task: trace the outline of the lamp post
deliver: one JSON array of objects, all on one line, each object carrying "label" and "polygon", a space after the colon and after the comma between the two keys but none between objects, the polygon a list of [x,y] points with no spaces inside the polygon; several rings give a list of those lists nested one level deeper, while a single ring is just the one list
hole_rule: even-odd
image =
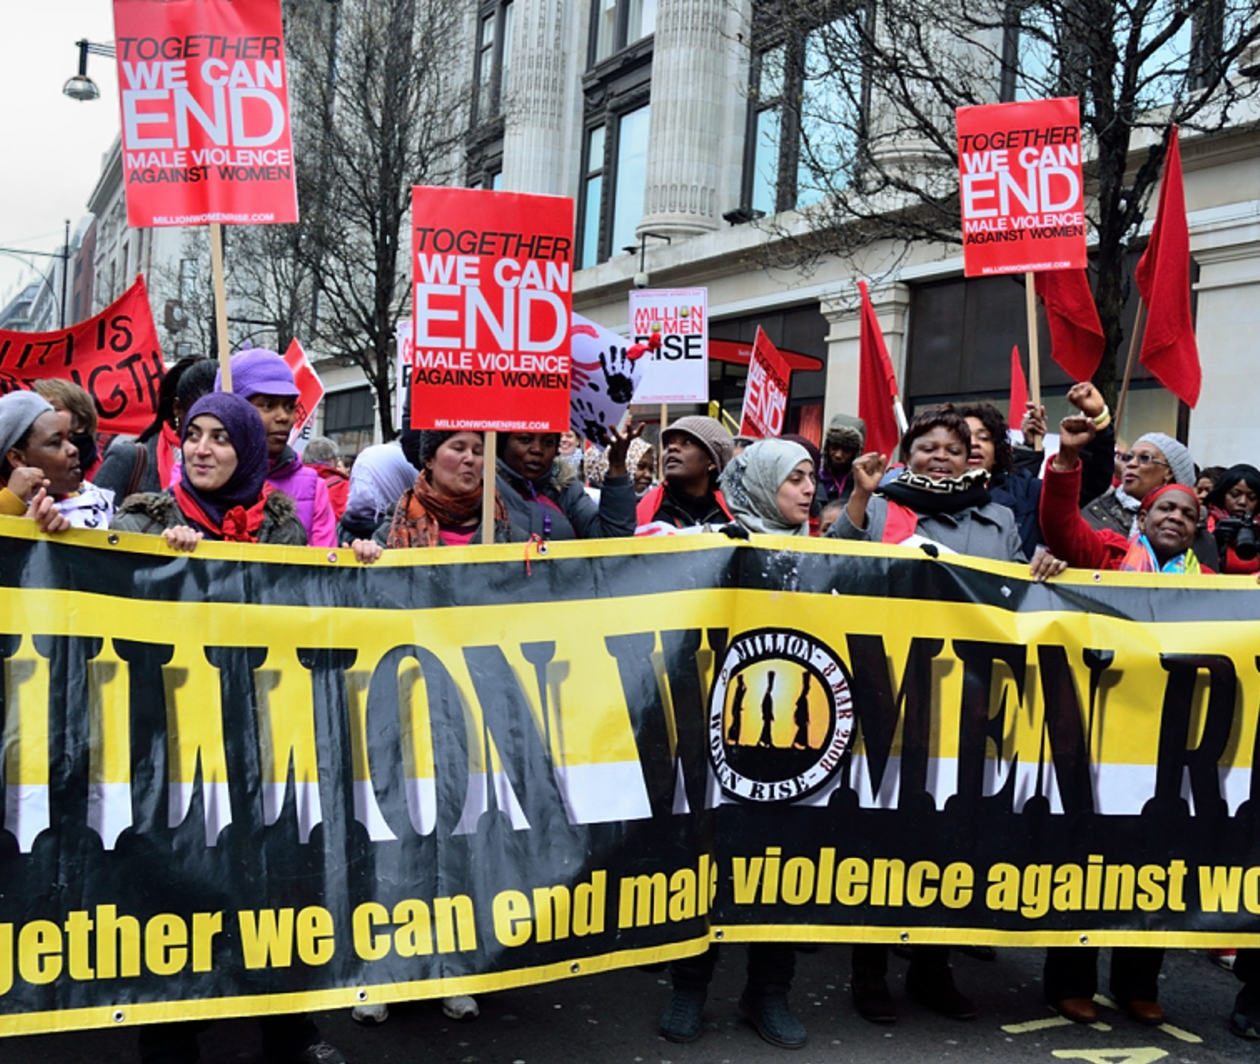
[{"label": "lamp post", "polygon": [[113,44],[101,44],[82,39],[76,42],[79,53],[78,72],[63,85],[63,94],[73,99],[83,102],[99,99],[100,94],[97,84],[87,75],[87,58],[89,54],[112,58],[116,55]]},{"label": "lamp post", "polygon": [[[65,240],[60,252],[48,252],[26,249],[0,247],[0,251],[22,261],[22,256],[36,256],[60,259],[62,263],[61,294],[60,301],[59,328],[64,329],[66,325],[66,307],[67,299],[68,267],[70,255],[70,221],[65,219]],[[30,263],[23,263],[39,273],[45,284],[51,291],[53,286],[47,274]]]}]

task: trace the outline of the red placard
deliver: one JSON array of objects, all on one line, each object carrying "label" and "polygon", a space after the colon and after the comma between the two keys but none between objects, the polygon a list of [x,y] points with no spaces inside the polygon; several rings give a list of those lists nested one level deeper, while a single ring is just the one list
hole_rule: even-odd
[{"label": "red placard", "polygon": [[573,200],[559,197],[451,188],[417,187],[413,189],[414,364],[412,370],[412,428],[561,432],[569,428],[570,349],[569,336],[572,278]]},{"label": "red placard", "polygon": [[114,13],[122,124],[122,152],[129,225],[134,226],[198,225],[209,223],[286,223],[298,220],[280,0],[165,0],[114,0]]},{"label": "red placard", "polygon": [[741,414],[740,435],[759,438],[779,436],[782,432],[789,394],[790,367],[759,326],[756,333],[747,377],[744,401]]},{"label": "red placard", "polygon": [[160,383],[165,370],[142,275],[134,284],[100,314],[63,330],[41,333],[0,330],[0,393],[31,387],[35,380],[53,378],[72,380],[92,394],[99,416],[99,431],[105,434],[140,434],[154,419]]},{"label": "red placard", "polygon": [[965,275],[972,276],[1078,268],[1086,265],[1086,229],[1081,161],[1079,106],[1076,97],[957,108],[956,112]]},{"label": "red placard", "polygon": [[311,434],[303,431],[312,421],[317,407],[325,393],[325,388],[298,340],[294,337],[283,355],[284,362],[292,369],[299,392],[295,406],[294,423],[290,436],[290,444],[300,451],[304,449],[304,444]]}]

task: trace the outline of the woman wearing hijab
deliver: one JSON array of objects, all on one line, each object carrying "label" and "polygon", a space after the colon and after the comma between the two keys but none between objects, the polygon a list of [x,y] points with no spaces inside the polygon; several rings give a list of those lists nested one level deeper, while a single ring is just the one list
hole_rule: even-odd
[{"label": "woman wearing hijab", "polygon": [[[721,477],[721,487],[736,521],[750,532],[808,536],[809,512],[815,489],[813,460],[801,445],[780,439],[767,439],[756,442],[729,461]],[[765,1041],[784,1048],[798,1048],[807,1041],[805,1028],[790,1009],[787,996],[795,969],[795,949],[789,944],[768,942],[749,944],[746,983],[738,1008]],[[659,1023],[659,1032],[668,1040],[680,1043],[694,1041],[702,1032],[702,1011],[719,953],[713,945],[703,954],[670,963],[674,993]],[[773,695],[774,673],[770,673],[760,710],[763,723],[758,745],[768,744],[774,714]],[[737,702],[731,734],[737,742],[744,690],[741,676],[737,680]]]},{"label": "woman wearing hijab", "polygon": [[651,444],[641,438],[632,441],[628,449],[626,464],[631,476],[636,500],[641,500],[654,484],[656,473],[655,450]]},{"label": "woman wearing hijab", "polygon": [[399,499],[416,479],[417,471],[404,454],[398,442],[368,446],[357,456],[350,472],[346,508],[338,525],[337,538],[340,544],[350,544],[354,539],[371,539],[385,520],[381,536],[382,542],[388,531],[387,516],[391,515]]},{"label": "woman wearing hijab", "polygon": [[[181,416],[201,394],[211,389],[215,364],[202,356],[186,356],[175,363],[164,375],[160,383],[154,420],[137,438],[118,436],[110,443],[94,479],[97,486],[114,491],[117,500],[120,504],[130,494],[141,492],[158,492],[172,485],[177,477]],[[182,377],[199,363],[203,364],[197,373],[208,378],[206,386],[185,404],[181,405],[179,390]]]},{"label": "woman wearing hijab", "polygon": [[[249,401],[258,411],[264,425],[268,460],[267,480],[274,487],[288,494],[296,505],[299,518],[307,532],[307,541],[311,546],[328,547],[336,546],[336,516],[324,481],[312,467],[304,465],[301,457],[287,443],[295,421],[296,403],[299,393],[292,370],[278,353],[259,348],[238,353],[231,358],[232,391]],[[221,387],[221,378],[216,378],[216,391]]]},{"label": "woman wearing hijab", "polygon": [[785,439],[770,438],[757,441],[731,459],[723,471],[719,481],[721,490],[735,521],[750,532],[796,535],[807,535],[811,505],[815,494],[814,463],[804,445]]},{"label": "woman wearing hijab", "polygon": [[[236,394],[211,393],[196,401],[188,412],[181,434],[182,461],[180,479],[167,492],[135,494],[125,501],[110,527],[117,530],[163,536],[167,544],[175,550],[193,551],[202,538],[234,542],[305,545],[306,535],[291,498],[267,484],[267,450],[264,426],[254,406]],[[265,1016],[259,1021],[268,1057],[303,1064],[345,1064],[345,1058],[335,1047],[322,1040],[313,1021],[303,1013]],[[142,1064],[198,1061],[198,1023],[182,1022],[141,1027],[138,1033]]]},{"label": "woman wearing hijab", "polygon": [[1211,490],[1202,501],[1206,508],[1206,529],[1216,539],[1221,572],[1231,574],[1246,574],[1260,572],[1260,557],[1258,553],[1256,516],[1260,501],[1260,469],[1244,463],[1232,467],[1220,474]]},{"label": "woman wearing hijab", "polygon": [[174,549],[191,550],[203,538],[233,542],[251,542],[306,545],[306,534],[291,498],[267,484],[267,447],[264,426],[253,405],[236,394],[211,393],[198,400],[190,410],[182,431],[182,462],[180,478],[167,492],[134,494],[123,504],[110,527],[116,530],[162,535]]}]

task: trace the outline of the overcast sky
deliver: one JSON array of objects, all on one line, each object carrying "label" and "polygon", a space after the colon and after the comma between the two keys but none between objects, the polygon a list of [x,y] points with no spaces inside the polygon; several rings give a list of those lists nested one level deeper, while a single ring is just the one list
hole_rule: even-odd
[{"label": "overcast sky", "polygon": [[[103,43],[114,41],[111,0],[0,0],[0,129],[6,157],[0,180],[0,246],[56,251],[63,241],[64,220],[70,218],[72,232],[87,212],[87,202],[99,174],[101,157],[111,144],[119,129],[119,110],[114,60],[90,55],[87,71],[102,92],[99,100],[83,103],[61,95],[62,84],[77,71],[77,39]],[[38,279],[36,272],[9,254],[0,254],[0,306],[7,302],[23,282]],[[52,259],[27,259],[41,270],[50,268]]]}]

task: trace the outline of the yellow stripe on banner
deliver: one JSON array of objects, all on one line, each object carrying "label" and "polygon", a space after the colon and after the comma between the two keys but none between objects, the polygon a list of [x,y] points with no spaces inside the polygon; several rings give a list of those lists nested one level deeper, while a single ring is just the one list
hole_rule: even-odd
[{"label": "yellow stripe on banner", "polygon": [[990,928],[946,928],[916,927],[907,929],[809,924],[717,926],[710,932],[715,942],[808,942],[831,943],[863,942],[897,944],[972,945],[991,945],[997,947],[1070,946],[1109,947],[1122,946],[1184,948],[1260,948],[1260,933],[1114,930],[1008,932]]},{"label": "yellow stripe on banner", "polygon": [[497,973],[314,991],[117,1005],[0,1016],[0,1037],[183,1020],[202,1020],[326,1010],[368,1003],[373,1004],[438,998],[463,994],[476,995],[684,958],[704,952],[709,946],[709,938],[701,937],[654,947],[623,950]]},{"label": "yellow stripe on banner", "polygon": [[[714,534],[549,541],[544,554],[522,543],[388,550],[374,566],[382,569],[461,565],[477,562],[514,562],[523,567],[527,556],[532,566],[576,558],[619,558],[628,553],[668,555],[753,548],[816,555],[906,559],[927,566],[947,565],[971,571],[993,573],[1023,584],[1029,579],[1027,566],[962,555],[949,555],[947,560],[930,558],[917,548],[825,538],[753,534],[748,540],[734,541],[722,534]],[[350,549],[281,546],[265,544],[236,544],[202,541],[195,550],[199,558],[338,568],[361,568]],[[182,557],[165,545],[161,537],[131,533],[73,529],[56,537],[58,543],[169,558]],[[1167,575],[1071,569],[1053,580],[1055,586],[1088,588],[1123,587],[1167,587]],[[1177,587],[1189,589],[1255,590],[1255,578],[1250,576],[1177,575]],[[35,541],[48,539],[28,518],[0,516],[0,537]]]}]

